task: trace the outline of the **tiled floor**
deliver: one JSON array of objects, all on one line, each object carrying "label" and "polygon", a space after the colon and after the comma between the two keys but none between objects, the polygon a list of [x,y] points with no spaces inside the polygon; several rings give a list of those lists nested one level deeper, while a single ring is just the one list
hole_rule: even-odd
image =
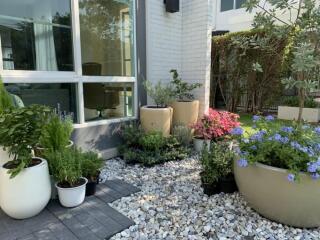
[{"label": "tiled floor", "polygon": [[87,197],[84,203],[78,207],[69,209],[61,207],[58,201],[51,201],[43,212],[34,218],[23,220],[16,220],[12,219],[6,215],[0,210],[0,240],[93,240],[108,239],[115,234],[122,231],[135,223],[112,208],[107,204],[118,199],[140,191],[139,189],[129,184],[119,180],[111,180],[99,185],[96,196]]}]

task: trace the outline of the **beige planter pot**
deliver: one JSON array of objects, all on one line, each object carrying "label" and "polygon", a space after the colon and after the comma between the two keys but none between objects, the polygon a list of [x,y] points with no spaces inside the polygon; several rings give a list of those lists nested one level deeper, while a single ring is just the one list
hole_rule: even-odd
[{"label": "beige planter pot", "polygon": [[[46,149],[47,148],[37,147],[36,147],[34,151],[34,155],[37,157],[44,157],[44,153]],[[71,140],[69,140],[69,144],[65,147],[68,148],[72,148],[74,144],[75,143]]]},{"label": "beige planter pot", "polygon": [[10,158],[9,154],[6,150],[5,151],[1,145],[0,147],[0,167],[7,162],[12,160],[12,158]]},{"label": "beige planter pot", "polygon": [[240,192],[252,208],[265,217],[280,223],[296,227],[305,228],[320,227],[320,181],[313,180],[310,176],[304,174],[300,174],[301,182],[289,182],[287,178],[288,173],[285,169],[281,169],[268,166],[262,164],[250,165],[248,167],[242,168],[235,163],[234,166],[234,172],[236,181]]},{"label": "beige planter pot", "polygon": [[186,126],[188,126],[197,122],[199,111],[199,102],[200,101],[196,100],[195,101],[187,102],[176,102],[172,103],[173,113],[173,125],[182,124]]},{"label": "beige planter pot", "polygon": [[163,133],[163,136],[169,136],[171,128],[172,120],[173,109],[171,107],[165,108],[152,108],[145,106],[140,108],[140,117],[141,125],[144,131],[149,132],[155,131],[159,131]]},{"label": "beige planter pot", "polygon": [[[297,107],[279,106],[278,109],[278,119],[291,120],[298,120],[299,108]],[[308,121],[306,122],[311,122],[316,123],[314,122],[319,122],[320,118],[320,109],[318,108],[305,108],[304,107],[302,116],[303,120]]]}]

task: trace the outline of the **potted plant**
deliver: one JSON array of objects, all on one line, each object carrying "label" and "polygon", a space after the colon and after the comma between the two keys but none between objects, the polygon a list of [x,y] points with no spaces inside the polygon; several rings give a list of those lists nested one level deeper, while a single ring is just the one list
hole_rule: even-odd
[{"label": "potted plant", "polygon": [[219,138],[223,137],[227,135],[236,127],[240,124],[238,121],[239,116],[236,114],[224,111],[218,111],[210,108],[208,114],[204,114],[202,118],[196,123],[191,125],[191,128],[194,129],[194,137],[193,141],[194,143],[194,147],[197,152],[201,152],[205,143],[208,148],[210,148],[210,144],[211,140],[215,140]]},{"label": "potted plant", "polygon": [[158,131],[162,132],[164,136],[169,136],[171,128],[172,120],[173,109],[169,105],[173,98],[171,97],[173,96],[171,87],[168,85],[163,85],[159,82],[153,86],[149,81],[145,81],[145,86],[148,96],[154,100],[155,105],[144,106],[140,108],[140,119],[142,128],[146,132]]},{"label": "potted plant", "polygon": [[[14,107],[14,105],[12,99],[10,95],[6,90],[0,76],[0,115],[4,110],[9,109]],[[2,165],[7,162],[11,160],[13,159],[11,158],[10,157],[8,151],[5,150],[3,146],[0,146],[0,165]]]},{"label": "potted plant", "polygon": [[[299,98],[296,96],[290,96],[283,98],[283,100],[281,104],[282,105],[278,107],[278,117],[279,119],[290,120],[298,120],[299,114]],[[310,122],[316,123],[319,122],[320,118],[320,111],[319,104],[318,104],[311,98],[306,98],[304,102],[304,106],[301,115],[303,120]]]},{"label": "potted plant", "polygon": [[8,109],[0,114],[0,145],[5,147],[13,158],[13,160],[6,163],[0,169],[0,203],[2,210],[12,218],[21,219],[32,217],[40,213],[47,204],[50,198],[51,190],[50,180],[47,161],[41,158],[36,157],[32,157],[32,149],[34,149],[40,136],[42,127],[45,122],[50,109],[39,105],[32,106],[16,109]]},{"label": "potted plant", "polygon": [[95,194],[96,192],[96,187],[100,180],[100,169],[103,167],[104,163],[103,159],[99,157],[97,153],[90,151],[82,154],[81,169],[82,167],[82,176],[86,177],[88,180],[88,182],[86,186],[86,196],[90,196]]},{"label": "potted plant", "polygon": [[182,124],[186,126],[196,123],[198,118],[199,110],[199,101],[194,99],[194,95],[190,92],[203,85],[199,83],[189,84],[181,79],[178,74],[177,70],[174,69],[169,72],[172,74],[172,79],[171,83],[173,87],[173,93],[176,99],[171,105],[173,109],[173,125]]},{"label": "potted plant", "polygon": [[65,148],[58,151],[50,151],[50,161],[52,161],[52,173],[54,178],[56,182],[55,186],[56,186],[58,192],[59,200],[62,206],[67,207],[74,207],[78,206],[83,203],[85,198],[87,179],[83,177],[81,163],[82,165],[82,152],[76,148]]},{"label": "potted plant", "polygon": [[244,197],[252,208],[267,218],[287,225],[304,228],[316,227],[320,227],[320,184],[319,180],[320,174],[320,128],[309,125],[302,125],[294,123],[283,125],[277,122],[270,121],[271,118],[259,118],[255,117],[255,132],[246,134],[246,136],[241,135],[241,131],[233,131],[237,136],[239,143],[239,147],[235,149],[238,156],[234,165],[234,171],[237,184],[240,192]]}]

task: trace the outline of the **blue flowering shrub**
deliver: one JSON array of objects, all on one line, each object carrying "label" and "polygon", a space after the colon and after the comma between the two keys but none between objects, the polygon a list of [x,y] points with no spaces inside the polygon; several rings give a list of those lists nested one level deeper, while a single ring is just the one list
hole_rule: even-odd
[{"label": "blue flowering shrub", "polygon": [[244,135],[243,129],[239,127],[234,129],[232,133],[239,140],[239,145],[235,150],[240,157],[237,163],[240,167],[246,167],[257,162],[279,168],[288,169],[288,180],[291,181],[299,180],[299,172],[307,172],[313,179],[320,179],[320,127],[314,127],[310,125],[299,125],[295,123],[289,124],[287,126],[274,120],[272,116],[263,117],[259,116],[254,116],[253,119],[255,132],[249,135]]}]

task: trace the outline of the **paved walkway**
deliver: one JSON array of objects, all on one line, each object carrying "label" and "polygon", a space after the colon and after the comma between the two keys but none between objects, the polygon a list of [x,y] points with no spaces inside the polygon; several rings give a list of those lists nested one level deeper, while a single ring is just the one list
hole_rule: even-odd
[{"label": "paved walkway", "polygon": [[12,219],[6,215],[0,210],[0,240],[97,240],[108,239],[114,235],[126,229],[135,223],[131,220],[109,206],[108,204],[118,199],[140,191],[139,189],[129,184],[119,180],[110,180],[98,185],[98,190],[96,196],[87,197],[84,203],[78,207],[69,209],[63,207],[56,201],[51,201],[48,205],[45,210],[35,217],[30,219],[22,220],[16,220]]}]

